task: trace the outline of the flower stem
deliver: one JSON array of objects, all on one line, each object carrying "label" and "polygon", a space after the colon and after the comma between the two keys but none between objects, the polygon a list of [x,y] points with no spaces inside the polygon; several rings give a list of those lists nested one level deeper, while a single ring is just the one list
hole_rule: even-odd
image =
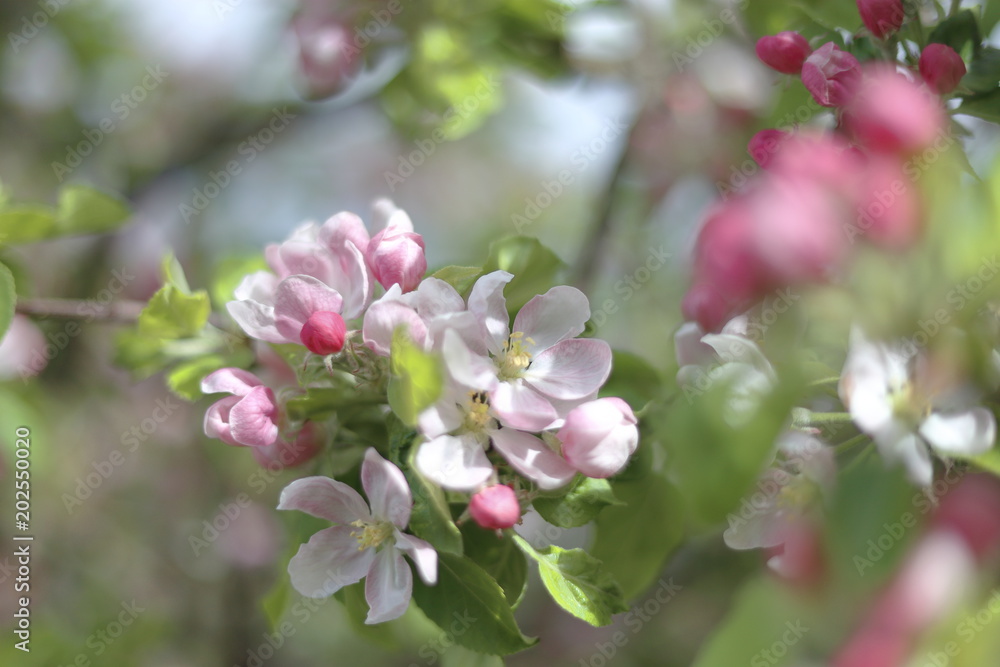
[{"label": "flower stem", "polygon": [[805,426],[820,426],[832,424],[852,423],[852,418],[850,414],[846,412],[832,412],[828,413],[810,412],[806,418],[798,425]]},{"label": "flower stem", "polygon": [[863,433],[860,433],[834,446],[835,452],[839,454],[848,451],[858,445],[869,439],[867,435]]}]

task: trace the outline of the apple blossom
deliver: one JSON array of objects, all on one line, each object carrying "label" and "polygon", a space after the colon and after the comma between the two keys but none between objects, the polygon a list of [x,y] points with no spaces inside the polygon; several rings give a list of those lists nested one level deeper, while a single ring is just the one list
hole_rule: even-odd
[{"label": "apple blossom", "polygon": [[342,317],[336,312],[318,310],[313,312],[308,318],[300,331],[301,342],[313,353],[324,356],[337,353],[343,348],[346,336],[346,326]]},{"label": "apple blossom", "polygon": [[850,101],[861,78],[860,64],[853,55],[840,49],[832,42],[828,42],[809,55],[802,67],[801,77],[804,85],[820,105],[828,107],[841,107]]},{"label": "apple blossom", "polygon": [[408,525],[413,504],[410,489],[400,469],[369,447],[361,469],[361,482],[370,502],[370,507],[356,490],[342,482],[321,475],[295,480],[281,492],[278,510],[299,510],[336,524],[315,534],[302,546],[288,564],[292,585],[303,595],[316,598],[329,596],[346,586],[366,578],[365,596],[370,608],[365,623],[374,624],[398,618],[408,607],[412,592],[412,572],[403,559],[404,553],[412,559],[421,578],[428,586],[437,582],[437,553],[429,543],[402,532]]},{"label": "apple blossom", "polygon": [[883,458],[890,463],[901,462],[914,483],[927,487],[933,480],[933,466],[930,454],[932,450],[940,455],[977,455],[989,450],[994,444],[996,425],[993,413],[983,407],[961,407],[953,405],[940,391],[933,388],[936,383],[932,379],[922,377],[912,366],[922,360],[913,358],[899,347],[869,341],[856,329],[852,334],[851,345],[840,382],[840,394],[856,425],[874,439]]},{"label": "apple blossom", "polygon": [[946,129],[946,117],[940,99],[918,83],[885,66],[870,66],[865,69],[862,81],[851,100],[846,104],[844,122],[846,127],[860,145],[868,150],[887,153],[910,154],[918,152],[930,146]]},{"label": "apple blossom", "polygon": [[360,65],[360,59],[354,56],[351,33],[347,26],[333,18],[321,19],[301,15],[292,20],[292,30],[298,44],[300,68],[307,86],[307,94],[310,99],[322,99],[340,91],[350,76],[356,72]]},{"label": "apple blossom", "polygon": [[39,374],[49,361],[44,352],[48,341],[33,321],[24,315],[16,314],[11,321],[9,328],[0,340],[0,380],[19,376],[23,379]]},{"label": "apple blossom", "polygon": [[605,478],[620,472],[625,466],[637,447],[639,437],[636,418],[630,406],[620,398],[605,397],[579,405],[567,414],[565,422],[556,435],[562,445],[562,453],[569,464],[586,476],[596,478]]},{"label": "apple blossom", "polygon": [[365,258],[373,275],[380,284],[387,289],[396,284],[400,285],[404,293],[416,289],[427,269],[423,238],[414,232],[411,220],[405,212],[397,208],[389,200],[381,200],[375,204],[376,216],[384,218],[385,226],[371,240],[365,252]]},{"label": "apple blossom", "polygon": [[919,70],[922,78],[929,88],[940,95],[946,95],[955,90],[967,72],[966,66],[960,55],[948,45],[936,43],[931,43],[924,47],[921,53],[919,61]]},{"label": "apple blossom", "polygon": [[273,390],[267,387],[252,373],[238,368],[223,368],[208,375],[201,381],[201,389],[205,394],[218,393],[228,393],[233,395],[218,401],[207,409],[204,420],[204,432],[208,437],[220,439],[231,445],[258,446],[272,445],[278,438],[279,410]]},{"label": "apple blossom", "polygon": [[252,448],[251,452],[256,462],[263,467],[272,470],[277,470],[299,466],[315,458],[322,450],[322,434],[318,427],[312,422],[307,422],[291,442],[280,437],[271,444]]},{"label": "apple blossom", "polygon": [[779,129],[775,129],[771,128],[762,130],[756,133],[750,140],[748,144],[748,151],[751,156],[762,168],[767,169],[772,162],[775,155],[780,149],[785,140],[790,137],[790,133]]},{"label": "apple blossom", "polygon": [[501,484],[486,487],[478,491],[471,497],[468,509],[470,514],[477,524],[486,529],[500,530],[512,527],[520,521],[521,509],[516,494],[510,486]]},{"label": "apple blossom", "polygon": [[905,18],[903,0],[856,0],[859,13],[866,27],[877,39],[883,39],[899,30]]},{"label": "apple blossom", "polygon": [[755,49],[758,58],[766,65],[779,72],[787,74],[799,74],[803,64],[811,51],[808,41],[799,33],[792,31],[784,31],[776,34],[762,37],[756,42]]}]

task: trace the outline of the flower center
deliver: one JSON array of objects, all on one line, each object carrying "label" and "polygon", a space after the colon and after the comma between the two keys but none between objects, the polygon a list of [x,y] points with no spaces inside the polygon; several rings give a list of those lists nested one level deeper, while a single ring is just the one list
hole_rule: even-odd
[{"label": "flower center", "polygon": [[468,431],[480,436],[485,436],[487,427],[492,424],[493,418],[489,413],[489,404],[488,397],[485,392],[470,392],[470,401],[467,405],[465,418],[463,421],[463,428]]},{"label": "flower center", "polygon": [[802,475],[797,475],[796,478],[783,487],[778,494],[777,501],[777,506],[785,508],[794,508],[803,509],[811,505],[819,496],[817,485],[809,479]]},{"label": "flower center", "polygon": [[530,365],[532,356],[528,349],[526,344],[533,344],[532,339],[525,337],[523,332],[513,332],[504,345],[503,350],[497,359],[498,377],[500,381],[507,381],[519,378]]},{"label": "flower center", "polygon": [[357,538],[359,551],[378,546],[393,534],[394,527],[392,523],[387,521],[380,521],[366,522],[360,519],[349,524],[362,529],[350,532],[351,536]]},{"label": "flower center", "polygon": [[890,394],[890,399],[894,417],[916,428],[931,412],[931,405],[919,396],[911,382],[907,382],[898,387],[893,389]]}]

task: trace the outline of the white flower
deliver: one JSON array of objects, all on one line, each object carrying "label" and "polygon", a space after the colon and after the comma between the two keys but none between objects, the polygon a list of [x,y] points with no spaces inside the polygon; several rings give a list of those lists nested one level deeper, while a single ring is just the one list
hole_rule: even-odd
[{"label": "white flower", "polygon": [[968,456],[982,454],[994,445],[996,427],[994,415],[984,407],[967,408],[955,406],[951,396],[935,388],[932,380],[914,369],[921,359],[905,354],[901,347],[871,342],[857,331],[853,331],[850,351],[840,381],[840,396],[857,426],[874,439],[883,458],[890,463],[902,463],[913,483],[927,486],[933,482],[933,466],[929,450],[943,456],[952,455]]},{"label": "white flower", "polygon": [[314,534],[289,562],[288,570],[294,587],[302,594],[311,597],[325,597],[366,577],[365,596],[370,608],[365,622],[372,625],[402,616],[408,606],[412,591],[412,575],[401,554],[406,553],[413,560],[422,579],[430,586],[437,581],[437,555],[432,546],[423,540],[401,532],[408,524],[413,503],[409,487],[400,469],[383,458],[373,449],[369,449],[362,464],[361,482],[371,504],[371,509],[351,486],[329,478],[318,476],[295,480],[281,492],[278,510],[296,509],[337,524]]}]

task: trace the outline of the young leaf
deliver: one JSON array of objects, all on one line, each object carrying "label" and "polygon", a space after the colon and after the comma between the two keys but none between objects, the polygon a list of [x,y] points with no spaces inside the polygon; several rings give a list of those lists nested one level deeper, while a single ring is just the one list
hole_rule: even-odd
[{"label": "young leaf", "polygon": [[927,39],[928,43],[940,43],[948,46],[961,55],[966,46],[978,49],[982,41],[975,13],[971,10],[966,9],[957,13],[938,24]]},{"label": "young leaf", "polygon": [[501,588],[483,569],[467,558],[448,553],[438,553],[438,580],[435,586],[428,586],[418,577],[414,577],[412,597],[424,614],[441,628],[448,631],[457,644],[481,653],[496,655],[506,655],[528,648],[536,643],[537,639],[524,636],[519,629]]},{"label": "young leaf", "polygon": [[187,294],[173,284],[166,284],[154,294],[148,305],[143,309],[138,319],[138,329],[141,334],[152,337],[173,339],[194,336],[204,327],[210,314],[210,304],[207,292],[201,291],[194,294]]},{"label": "young leaf", "polygon": [[124,202],[112,196],[84,186],[72,185],[62,188],[59,194],[57,209],[58,231],[59,235],[104,233],[115,230],[130,218],[130,209]]},{"label": "young leaf", "polygon": [[16,296],[14,280],[10,271],[4,264],[0,263],[0,340],[3,339],[12,322],[15,312],[16,300]]},{"label": "young leaf", "polygon": [[557,276],[564,266],[562,260],[535,238],[524,236],[511,236],[495,242],[490,246],[489,258],[483,269],[483,274],[498,270],[504,270],[516,276],[507,284],[504,292],[509,313],[515,313],[529,300],[536,295],[544,293],[555,283]]},{"label": "young leaf", "polygon": [[604,510],[596,520],[596,538],[591,553],[602,560],[621,586],[626,599],[630,599],[642,592],[661,572],[667,558],[680,542],[683,535],[684,506],[679,495],[666,479],[656,474],[647,474],[642,478],[613,484],[615,496],[624,502]]},{"label": "young leaf", "polygon": [[391,364],[392,376],[388,391],[389,404],[402,422],[413,427],[420,412],[433,404],[441,394],[443,383],[442,372],[437,358],[424,352],[413,343],[403,329],[398,329],[394,334],[391,347]]},{"label": "young leaf", "polygon": [[556,546],[550,546],[538,551],[520,536],[515,535],[514,540],[523,552],[538,563],[540,576],[549,593],[558,604],[574,616],[594,626],[603,626],[611,623],[613,614],[629,610],[618,584],[601,562],[581,549],[566,550]]},{"label": "young leaf", "polygon": [[461,528],[465,555],[481,567],[501,586],[508,604],[515,609],[522,598],[527,586],[527,561],[525,555],[518,548],[509,534],[498,537],[495,531],[485,529],[472,522],[468,522]]},{"label": "young leaf", "polygon": [[466,295],[471,289],[477,279],[482,275],[483,271],[481,267],[450,266],[446,266],[433,273],[431,277],[439,279],[449,284],[461,295]]},{"label": "young leaf", "polygon": [[605,479],[597,479],[578,476],[564,495],[553,497],[542,496],[535,499],[532,505],[545,520],[556,526],[570,528],[584,525],[597,517],[601,510],[610,505],[622,505],[612,491],[610,483]]},{"label": "young leaf", "polygon": [[0,244],[26,243],[46,239],[51,235],[56,223],[55,213],[49,207],[29,204],[4,207],[0,212]]}]

